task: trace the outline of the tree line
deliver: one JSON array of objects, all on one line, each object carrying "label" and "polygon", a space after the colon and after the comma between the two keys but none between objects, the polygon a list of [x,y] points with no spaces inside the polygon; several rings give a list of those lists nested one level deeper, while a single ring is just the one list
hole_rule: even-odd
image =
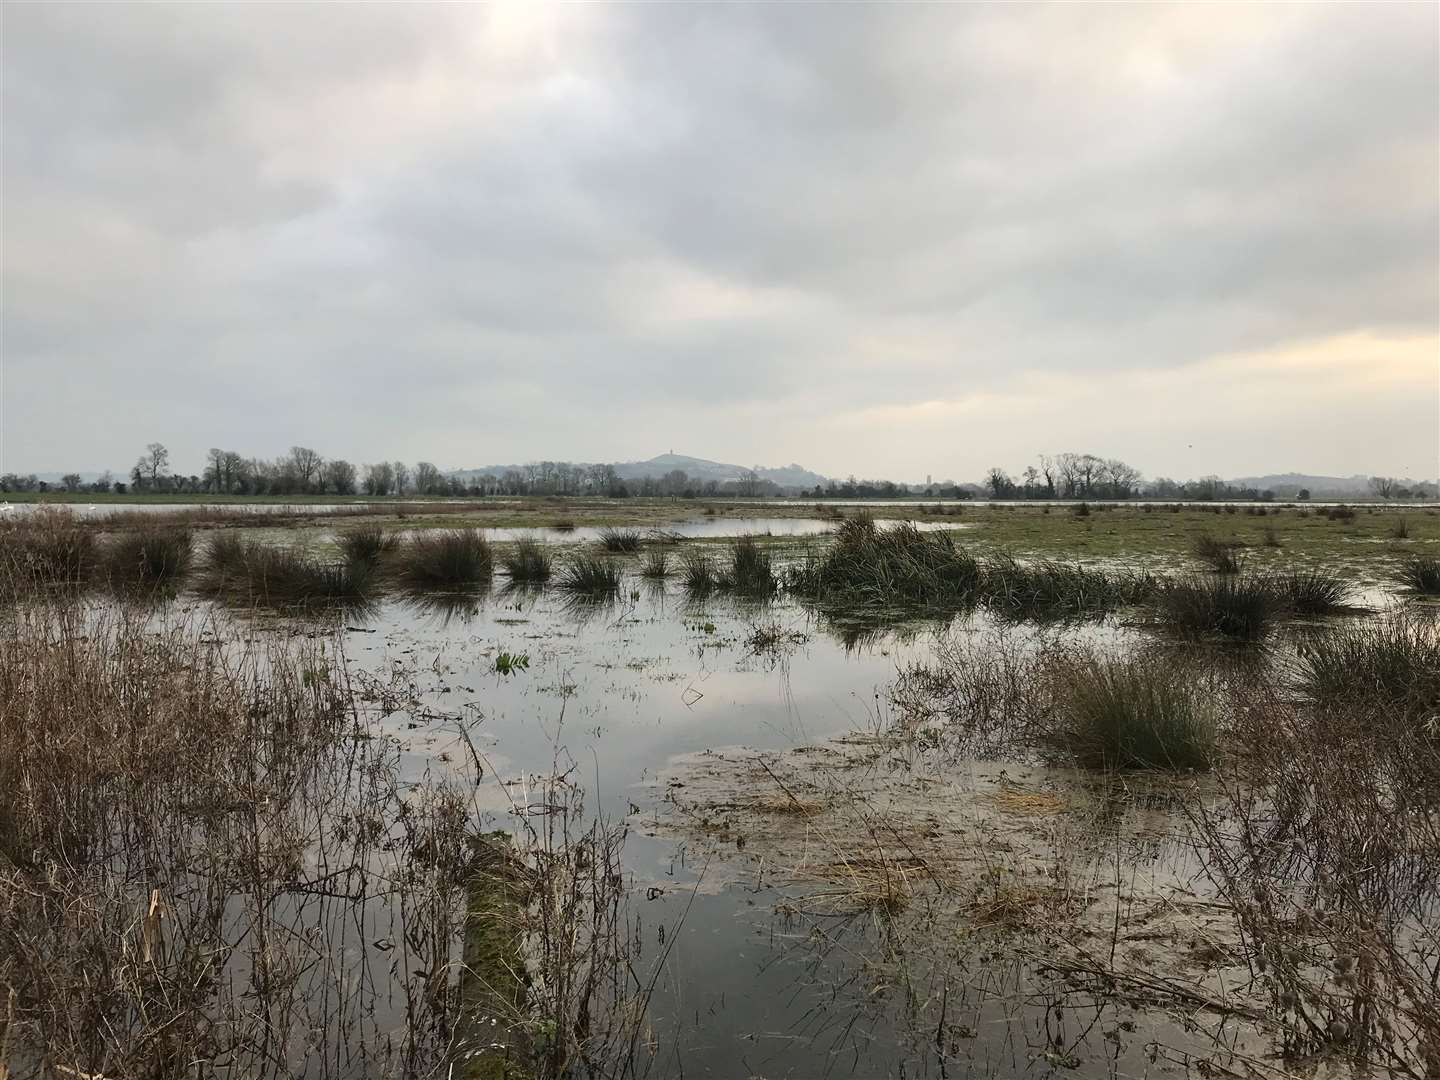
[{"label": "tree line", "polygon": [[[909,484],[883,480],[833,480],[809,490],[783,489],[760,476],[758,466],[729,481],[702,480],[677,469],[659,477],[622,479],[615,465],[543,461],[489,473],[443,473],[433,462],[384,461],[359,465],[298,445],[282,456],[267,460],[220,448],[209,449],[201,474],[186,475],[171,471],[169,450],[160,442],[149,443],[123,481],[107,473],[87,485],[75,472],[62,477],[63,490],[147,494],[398,496],[595,495],[610,497],[762,497],[795,494],[812,498],[878,499],[923,498],[963,499],[983,495],[998,499],[1127,499],[1140,497],[1200,501],[1233,499],[1263,501],[1278,497],[1308,499],[1308,489],[1274,491],[1232,484],[1212,475],[1182,482],[1163,477],[1147,481],[1138,469],[1119,459],[1074,452],[1044,454],[1017,474],[992,466],[980,484]],[[1435,483],[1411,484],[1393,477],[1371,476],[1366,487],[1379,498],[1425,498],[1437,495]],[[47,491],[52,486],[36,477],[9,473],[0,475],[0,492]]]}]

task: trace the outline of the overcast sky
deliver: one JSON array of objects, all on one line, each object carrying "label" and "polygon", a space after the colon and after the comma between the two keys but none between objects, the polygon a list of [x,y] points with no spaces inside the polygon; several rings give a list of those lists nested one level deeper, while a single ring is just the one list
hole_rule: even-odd
[{"label": "overcast sky", "polygon": [[556,6],[22,4],[3,4],[3,471],[127,468],[147,441],[165,441],[179,470],[198,473],[209,445],[272,457],[297,442],[351,460],[430,459],[446,468],[537,459],[632,460],[668,450],[745,464],[797,462],[831,475],[976,478],[993,463],[1019,470],[1040,451],[1078,450],[1126,458],[1152,477],[1287,471],[1436,475],[1440,444],[1440,30],[1436,5],[596,5]]}]

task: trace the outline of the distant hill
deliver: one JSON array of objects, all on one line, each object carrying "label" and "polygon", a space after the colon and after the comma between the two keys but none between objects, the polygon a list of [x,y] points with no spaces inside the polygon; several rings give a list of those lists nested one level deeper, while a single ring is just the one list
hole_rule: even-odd
[{"label": "distant hill", "polygon": [[[644,461],[614,463],[615,470],[622,479],[633,480],[662,477],[675,470],[684,471],[689,478],[703,482],[714,481],[721,483],[742,478],[750,469],[746,466],[717,462],[681,454],[665,453]],[[795,463],[777,468],[757,467],[755,471],[761,479],[770,481],[783,488],[812,488],[817,484],[824,484],[827,478]],[[464,478],[486,475],[500,476],[511,470],[521,471],[522,465],[487,466],[454,470],[453,475]],[[588,461],[574,463],[588,467]]]},{"label": "distant hill", "polygon": [[[1232,479],[1226,482],[1238,487],[1251,487],[1261,490],[1272,489],[1279,497],[1292,497],[1300,489],[1308,489],[1313,498],[1336,497],[1356,497],[1370,494],[1369,476],[1361,475],[1342,477],[1288,473]],[[1414,486],[1415,481],[1405,481],[1406,486]]]}]

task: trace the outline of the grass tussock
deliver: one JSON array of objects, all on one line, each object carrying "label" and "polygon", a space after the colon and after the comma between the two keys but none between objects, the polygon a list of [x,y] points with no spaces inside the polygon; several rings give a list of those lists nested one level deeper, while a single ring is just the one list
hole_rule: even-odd
[{"label": "grass tussock", "polygon": [[1430,556],[1415,556],[1403,563],[1397,574],[1397,580],[1404,590],[1414,595],[1440,596],[1440,557]]},{"label": "grass tussock", "polygon": [[201,592],[234,601],[280,607],[359,603],[370,597],[375,581],[373,568],[362,564],[333,562],[320,559],[297,547],[271,545],[232,534],[222,534],[213,538],[208,547],[197,586]]},{"label": "grass tussock", "polygon": [[184,577],[190,566],[192,555],[192,534],[187,527],[160,527],[121,534],[107,545],[105,553],[106,576],[113,587],[150,589],[175,585]]},{"label": "grass tussock", "polygon": [[1050,674],[1061,681],[1057,696],[1061,725],[1057,732],[1066,750],[1084,767],[1098,769],[1208,769],[1215,758],[1217,722],[1211,703],[1190,675],[1161,656],[1116,659],[1088,656],[1065,663]]},{"label": "grass tussock", "polygon": [[773,568],[771,555],[758,542],[753,536],[741,536],[734,541],[730,549],[728,565],[718,580],[719,587],[753,596],[771,595],[779,589],[779,582]]},{"label": "grass tussock", "polygon": [[604,528],[599,531],[599,540],[604,550],[611,553],[622,554],[632,554],[641,551],[643,539],[641,533],[636,530],[626,529]]},{"label": "grass tussock", "polygon": [[343,532],[337,537],[336,544],[346,561],[350,563],[371,566],[377,565],[384,557],[394,552],[399,547],[398,538],[392,533],[388,533],[378,524],[368,524]]},{"label": "grass tussock", "polygon": [[810,555],[790,574],[789,585],[799,594],[826,604],[856,607],[912,606],[927,609],[959,608],[972,601],[980,578],[980,566],[973,556],[958,548],[948,532],[923,532],[908,522],[881,529],[869,516],[858,516],[839,522],[833,541],[825,550]]},{"label": "grass tussock", "polygon": [[[1378,704],[1388,710],[1409,717],[1440,718],[1440,628],[1433,620],[1401,616],[1336,628],[1305,644],[1296,663],[1296,684],[1306,699],[1321,709],[1353,709],[1358,706]],[[1440,741],[1440,728],[1434,734]]]},{"label": "grass tussock", "polygon": [[1268,579],[1277,609],[1293,613],[1312,615],[1336,613],[1347,610],[1350,593],[1350,587],[1345,580],[1329,572],[1317,569],[1281,572]]},{"label": "grass tussock", "polygon": [[984,603],[998,613],[1024,618],[1062,617],[1104,613],[1147,596],[1153,589],[1153,581],[1145,575],[1119,574],[1091,569],[1079,564],[1042,560],[1023,564],[1008,556],[996,556],[983,564],[979,587]]},{"label": "grass tussock", "polygon": [[563,590],[577,596],[594,597],[607,597],[615,595],[619,590],[622,580],[622,574],[618,566],[606,559],[578,553],[566,562],[557,579],[557,585]]},{"label": "grass tussock", "polygon": [[673,571],[668,552],[662,549],[657,549],[649,552],[641,567],[641,576],[647,579],[658,581],[664,580],[670,576]]},{"label": "grass tussock", "polygon": [[478,529],[430,530],[420,532],[401,548],[398,556],[400,579],[411,589],[449,590],[468,589],[489,584],[493,574],[493,554],[490,544]]},{"label": "grass tussock", "polygon": [[1233,540],[1221,540],[1207,533],[1197,537],[1192,547],[1193,554],[1217,573],[1234,574],[1240,572],[1240,563],[1236,553],[1240,542]]},{"label": "grass tussock", "polygon": [[553,572],[552,557],[543,545],[530,537],[516,541],[513,547],[502,556],[501,564],[512,582],[526,584],[539,584],[549,580]]},{"label": "grass tussock", "polygon": [[1212,578],[1198,576],[1168,581],[1159,587],[1154,598],[1154,614],[1162,625],[1181,637],[1193,640],[1216,637],[1245,642],[1259,640],[1267,634],[1276,611],[1274,592],[1265,581],[1256,577],[1236,575]]},{"label": "grass tussock", "polygon": [[10,595],[20,595],[40,589],[79,588],[90,580],[99,563],[99,553],[95,533],[69,511],[62,508],[43,507],[5,524],[0,531],[0,591]]},{"label": "grass tussock", "polygon": [[684,586],[692,595],[703,596],[717,588],[717,574],[713,558],[706,550],[696,548],[685,551],[681,565],[681,575]]}]

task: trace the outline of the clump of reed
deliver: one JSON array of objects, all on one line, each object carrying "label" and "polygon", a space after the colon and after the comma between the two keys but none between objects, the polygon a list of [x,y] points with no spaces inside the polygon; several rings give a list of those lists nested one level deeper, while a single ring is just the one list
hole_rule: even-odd
[{"label": "clump of reed", "polygon": [[622,579],[621,570],[612,562],[603,558],[577,553],[565,563],[556,582],[559,588],[574,595],[595,598],[614,596],[618,592]]},{"label": "clump of reed", "polygon": [[12,595],[20,595],[37,589],[76,588],[89,581],[99,562],[95,533],[68,510],[55,507],[42,507],[6,524],[0,534],[0,591]]},{"label": "clump of reed", "polygon": [[1415,556],[1403,563],[1396,576],[1401,587],[1408,592],[1418,595],[1440,596],[1440,557],[1430,556]]},{"label": "clump of reed", "polygon": [[537,584],[550,580],[553,570],[551,556],[544,546],[533,538],[522,538],[501,556],[501,564],[512,582],[522,584]]},{"label": "clump of reed", "polygon": [[1319,569],[1289,571],[1272,575],[1268,582],[1276,608],[1300,614],[1327,614],[1346,610],[1351,588],[1344,580],[1333,574]]},{"label": "clump of reed", "polygon": [[1394,522],[1389,532],[1390,538],[1398,540],[1410,539],[1410,531],[1407,519],[1401,517]]},{"label": "clump of reed", "polygon": [[[156,1076],[214,1057],[220,1030],[226,1064],[240,1075],[299,1075],[352,1052],[390,1074],[398,1039],[411,1063],[450,1061],[456,992],[451,952],[464,916],[464,884],[471,872],[465,840],[479,823],[465,796],[440,784],[401,784],[396,759],[352,679],[338,642],[311,635],[227,633],[210,620],[177,622],[34,604],[0,636],[0,922],[0,986],[20,988],[7,997],[0,1058],[27,1074]],[[390,913],[393,940],[371,946],[349,930],[378,909]],[[397,872],[379,884],[355,876],[381,859]],[[376,994],[395,1000],[395,1013],[376,1015]],[[303,1044],[275,1037],[277,1029],[306,1032]],[[422,968],[435,974],[422,980],[393,974]]]},{"label": "clump of reed", "polygon": [[190,565],[192,553],[192,534],[187,527],[157,527],[121,534],[107,545],[104,555],[106,575],[112,586],[119,588],[154,588],[172,585],[182,579]]},{"label": "clump of reed", "polygon": [[779,582],[774,572],[771,556],[753,536],[737,537],[730,549],[728,567],[717,577],[717,584],[722,588],[754,596],[769,595],[778,590]]},{"label": "clump of reed", "polygon": [[1099,769],[1208,769],[1216,756],[1217,721],[1213,707],[1190,673],[1160,657],[1104,658],[1088,655],[1069,659],[1048,675],[1058,681],[1057,710],[1060,727],[1055,733],[1061,745],[1083,767]]},{"label": "clump of reed", "polygon": [[493,554],[490,544],[478,529],[466,528],[450,530],[428,530],[420,532],[401,548],[398,556],[400,580],[409,588],[418,590],[469,589],[488,584],[493,574]]},{"label": "clump of reed", "polygon": [[1153,590],[1154,582],[1146,575],[1108,573],[1072,563],[1041,560],[1023,564],[1006,554],[987,559],[982,567],[978,590],[987,606],[1001,613],[1019,617],[1055,617],[1103,613],[1141,599]]},{"label": "clump of reed", "polygon": [[604,550],[611,553],[624,554],[636,553],[642,549],[642,536],[639,531],[627,529],[604,528],[599,531],[598,539]]},{"label": "clump of reed", "polygon": [[1268,631],[1275,611],[1275,594],[1266,581],[1252,576],[1233,575],[1213,578],[1196,576],[1167,581],[1157,589],[1154,598],[1155,615],[1164,626],[1184,638],[1195,639],[1216,636],[1237,641],[1254,641],[1263,638]]},{"label": "clump of reed", "polygon": [[649,552],[642,564],[640,572],[642,577],[652,580],[663,580],[671,576],[672,570],[668,552],[662,549],[656,549]]},{"label": "clump of reed", "polygon": [[1196,557],[1207,564],[1218,573],[1235,574],[1241,569],[1236,553],[1239,543],[1234,540],[1220,540],[1207,532],[1197,537],[1192,546],[1192,551]]},{"label": "clump of reed", "polygon": [[687,591],[694,595],[704,595],[714,590],[717,586],[717,577],[713,559],[710,554],[702,549],[695,548],[686,551],[683,556],[681,570],[683,584]]},{"label": "clump of reed", "polygon": [[576,524],[573,520],[565,519],[561,519],[551,523],[548,527],[554,531],[565,533],[572,532],[576,530]]},{"label": "clump of reed", "polygon": [[904,605],[934,609],[955,609],[972,601],[980,579],[980,566],[973,556],[957,547],[949,532],[923,532],[909,522],[881,530],[869,516],[857,516],[839,523],[830,546],[821,552],[809,554],[802,563],[791,571],[788,584],[798,593],[824,603],[851,606],[887,606]]},{"label": "clump of reed", "polygon": [[1408,716],[1434,716],[1440,713],[1440,626],[1426,618],[1397,616],[1334,629],[1306,643],[1296,661],[1295,680],[1303,695],[1317,707],[1351,709],[1369,702]]},{"label": "clump of reed", "polygon": [[322,560],[298,547],[276,546],[230,534],[224,534],[211,539],[197,585],[201,592],[238,601],[280,607],[359,603],[369,598],[375,582],[373,568],[364,564]]},{"label": "clump of reed", "polygon": [[393,533],[386,532],[379,524],[367,524],[341,533],[336,540],[336,544],[347,562],[372,566],[378,564],[383,557],[395,551],[399,545],[398,537]]}]

